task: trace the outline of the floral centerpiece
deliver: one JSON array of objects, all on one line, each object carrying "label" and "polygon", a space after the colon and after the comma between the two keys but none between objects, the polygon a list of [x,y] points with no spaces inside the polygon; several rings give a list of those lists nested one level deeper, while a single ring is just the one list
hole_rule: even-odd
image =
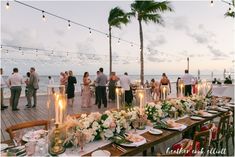
[{"label": "floral centerpiece", "polygon": [[161,104],[159,103],[156,104],[152,102],[145,105],[145,112],[147,116],[148,119],[152,121],[155,121],[163,117],[163,113]]}]

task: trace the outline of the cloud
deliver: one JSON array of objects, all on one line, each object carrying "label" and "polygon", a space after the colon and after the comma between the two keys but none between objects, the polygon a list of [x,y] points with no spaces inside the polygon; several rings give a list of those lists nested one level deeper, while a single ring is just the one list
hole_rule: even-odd
[{"label": "cloud", "polygon": [[220,50],[215,48],[210,45],[207,46],[207,47],[212,55],[213,55],[212,58],[214,60],[224,60],[228,58],[229,56],[225,53],[224,53]]},{"label": "cloud", "polygon": [[54,33],[55,31],[55,35],[56,33],[58,36],[62,36],[61,37],[65,35],[65,31],[61,29],[55,29]]},{"label": "cloud", "polygon": [[28,47],[39,47],[45,49],[43,44],[37,40],[38,36],[38,32],[35,30],[30,28],[25,28],[18,30],[12,30],[11,28],[7,28],[3,27],[2,30],[2,44],[9,45],[21,46]]},{"label": "cloud", "polygon": [[152,56],[148,56],[147,59],[148,61],[153,62],[165,62],[167,60],[165,59]]},{"label": "cloud", "polygon": [[179,17],[167,17],[166,20],[167,26],[171,27],[176,30],[180,30],[188,32],[190,29],[188,25],[188,19],[186,17],[182,16],[177,16]]}]

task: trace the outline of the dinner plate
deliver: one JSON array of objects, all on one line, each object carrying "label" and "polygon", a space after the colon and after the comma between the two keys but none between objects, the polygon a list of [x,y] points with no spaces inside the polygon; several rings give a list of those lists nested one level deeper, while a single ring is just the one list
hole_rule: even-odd
[{"label": "dinner plate", "polygon": [[207,110],[208,113],[212,113],[217,114],[219,112],[215,110]]},{"label": "dinner plate", "polygon": [[33,141],[31,142],[35,142],[39,140],[40,138],[41,140],[41,134],[42,136],[45,132],[45,130],[37,130],[35,131],[30,131],[23,135],[22,140],[26,142]]},{"label": "dinner plate", "polygon": [[189,117],[194,120],[203,120],[203,118],[202,117],[194,116]]},{"label": "dinner plate", "polygon": [[181,131],[184,130],[186,127],[187,129],[187,126],[183,124],[179,124],[181,125],[177,127],[171,127],[173,128],[169,127],[166,129],[175,130]]},{"label": "dinner plate", "polygon": [[218,111],[227,112],[229,110],[221,107],[218,107],[217,109]]},{"label": "dinner plate", "polygon": [[0,144],[1,151],[7,148],[8,148],[8,144],[1,143],[3,144]]},{"label": "dinner plate", "polygon": [[138,142],[126,143],[121,143],[120,145],[128,147],[137,147],[146,143],[146,139],[142,136],[138,135],[134,135],[133,133],[133,136],[137,136],[142,138],[144,139]]},{"label": "dinner plate", "polygon": [[161,130],[153,128],[152,127],[149,131],[149,133],[156,135],[162,134],[163,132]]},{"label": "dinner plate", "polygon": [[111,153],[109,151],[105,150],[96,150],[98,151],[94,151],[91,155],[93,157],[101,156],[104,157],[110,157],[111,155]]}]

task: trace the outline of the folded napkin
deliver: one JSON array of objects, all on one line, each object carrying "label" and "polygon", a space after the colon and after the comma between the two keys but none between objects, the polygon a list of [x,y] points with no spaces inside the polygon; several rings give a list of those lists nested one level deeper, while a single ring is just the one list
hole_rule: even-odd
[{"label": "folded napkin", "polygon": [[177,123],[173,120],[167,120],[166,122],[169,127],[169,129],[174,130],[182,131],[183,130],[186,128],[187,128],[187,126],[183,124]]}]

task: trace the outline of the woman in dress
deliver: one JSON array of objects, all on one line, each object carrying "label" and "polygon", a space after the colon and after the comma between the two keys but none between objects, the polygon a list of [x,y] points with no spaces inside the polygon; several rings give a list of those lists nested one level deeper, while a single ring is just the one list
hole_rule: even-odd
[{"label": "woman in dress", "polygon": [[75,93],[75,85],[73,85],[77,83],[76,77],[73,76],[73,72],[71,71],[69,71],[68,76],[69,74],[67,84],[67,90],[66,94],[67,92],[68,103],[72,108],[73,106],[75,94],[74,91]]},{"label": "woman in dress", "polygon": [[115,72],[112,72],[109,80],[109,86],[108,84],[109,93],[109,98],[111,101],[115,101],[115,92],[116,84],[119,79],[115,74]]},{"label": "woman in dress", "polygon": [[172,93],[171,92],[171,86],[170,81],[164,72],[162,75],[162,79],[160,81],[160,90],[163,90],[164,87],[166,87],[167,93],[168,94]]},{"label": "woman in dress", "polygon": [[89,73],[87,72],[85,72],[83,78],[83,86],[82,101],[82,106],[80,106],[84,108],[88,107],[91,107],[91,93],[90,86],[91,80],[89,78]]}]

